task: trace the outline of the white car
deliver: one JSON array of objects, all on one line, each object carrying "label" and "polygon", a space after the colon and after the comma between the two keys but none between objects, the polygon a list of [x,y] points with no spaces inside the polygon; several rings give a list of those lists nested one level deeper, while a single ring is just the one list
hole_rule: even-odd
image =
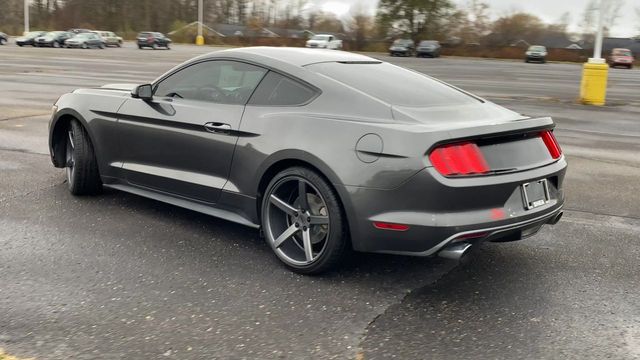
[{"label": "white car", "polygon": [[96,34],[102,38],[105,45],[106,46],[112,46],[121,47],[123,42],[123,38],[110,31],[91,31]]},{"label": "white car", "polygon": [[306,48],[319,48],[332,49],[337,50],[342,49],[342,40],[335,39],[335,36],[326,34],[319,34],[314,36],[306,42]]}]

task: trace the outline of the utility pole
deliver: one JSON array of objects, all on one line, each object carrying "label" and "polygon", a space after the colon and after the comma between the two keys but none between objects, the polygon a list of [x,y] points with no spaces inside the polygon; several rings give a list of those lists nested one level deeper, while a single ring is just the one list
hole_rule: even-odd
[{"label": "utility pole", "polygon": [[593,58],[589,61],[594,60],[597,62],[602,59],[602,51],[604,19],[604,14],[606,9],[605,4],[606,0],[600,0],[599,7],[599,14],[598,19],[597,32],[595,40]]},{"label": "utility pole", "polygon": [[580,93],[580,100],[583,104],[600,106],[605,105],[606,99],[606,92],[609,67],[606,62],[602,57],[604,14],[608,7],[608,0],[599,0],[598,12],[599,10],[597,32],[595,40],[593,57],[588,59],[588,62],[583,65],[583,70]]},{"label": "utility pole", "polygon": [[196,45],[204,45],[203,28],[203,16],[204,12],[203,5],[203,0],[198,0],[198,17],[197,30]]},{"label": "utility pole", "polygon": [[24,32],[26,33],[30,31],[29,16],[29,0],[24,0]]}]

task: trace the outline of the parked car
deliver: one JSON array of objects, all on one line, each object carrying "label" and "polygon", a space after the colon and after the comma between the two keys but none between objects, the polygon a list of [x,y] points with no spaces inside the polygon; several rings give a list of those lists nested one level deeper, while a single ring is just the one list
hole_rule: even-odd
[{"label": "parked car", "polygon": [[528,63],[533,61],[535,62],[546,63],[547,50],[545,46],[537,45],[533,45],[529,47],[525,53],[525,62]]},{"label": "parked car", "polygon": [[305,47],[310,48],[320,48],[338,50],[342,49],[343,45],[342,40],[337,39],[334,35],[324,34],[315,34],[310,39],[305,42]]},{"label": "parked car", "polygon": [[0,45],[4,45],[4,44],[8,43],[9,39],[9,37],[6,33],[0,32]]},{"label": "parked car", "polygon": [[42,36],[35,38],[35,45],[39,47],[63,47],[66,40],[74,36],[74,34],[69,32],[63,31],[56,31],[52,32],[49,32]]},{"label": "parked car", "polygon": [[137,35],[137,44],[139,49],[147,47],[154,49],[158,49],[159,47],[163,47],[170,50],[171,39],[167,37],[163,34],[158,32],[142,32]]},{"label": "parked car", "polygon": [[85,49],[92,48],[97,48],[104,49],[104,43],[102,39],[98,35],[94,33],[80,33],[65,41],[65,47],[70,48],[81,48]]},{"label": "parked car", "polygon": [[40,31],[31,31],[16,39],[16,45],[21,46],[19,47],[26,46],[35,46],[35,39],[38,37],[42,36],[47,33],[46,32]]},{"label": "parked car", "polygon": [[527,117],[422,74],[363,55],[333,50],[269,47],[253,47],[213,52],[180,64],[150,84],[110,84],[102,88],[80,89],[63,95],[55,102],[49,128],[49,148],[54,166],[66,169],[68,191],[75,195],[95,194],[105,187],[159,200],[262,230],[271,250],[289,269],[306,274],[322,272],[337,266],[350,247],[358,251],[458,258],[485,241],[513,241],[536,234],[543,225],[559,222],[564,201],[563,184],[567,163],[553,134],[554,122],[548,117]]},{"label": "parked car", "polygon": [[120,47],[122,46],[123,38],[118,36],[113,32],[109,31],[92,31],[101,37],[106,47],[107,46],[113,46]]},{"label": "parked car", "polygon": [[618,66],[627,67],[628,69],[632,69],[634,60],[633,54],[632,54],[631,50],[623,48],[613,48],[611,54],[608,59],[608,64],[609,62],[610,67],[614,67]]},{"label": "parked car", "polygon": [[392,44],[389,49],[390,56],[413,56],[415,49],[415,44],[413,40],[409,39],[396,39]]},{"label": "parked car", "polygon": [[441,46],[439,42],[435,40],[422,40],[418,45],[416,51],[416,57],[430,57],[435,58],[440,57]]}]

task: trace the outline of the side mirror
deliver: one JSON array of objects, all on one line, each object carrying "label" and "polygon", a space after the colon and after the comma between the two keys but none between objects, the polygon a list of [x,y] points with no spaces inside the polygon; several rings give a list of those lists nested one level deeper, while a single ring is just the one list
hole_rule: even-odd
[{"label": "side mirror", "polygon": [[142,84],[144,85],[139,85],[132,89],[131,94],[132,98],[138,98],[144,100],[151,100],[153,96],[153,92],[152,85],[150,84]]}]

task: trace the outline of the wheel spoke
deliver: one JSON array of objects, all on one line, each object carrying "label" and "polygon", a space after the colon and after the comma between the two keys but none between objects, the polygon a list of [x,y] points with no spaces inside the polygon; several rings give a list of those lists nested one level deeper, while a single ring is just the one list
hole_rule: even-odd
[{"label": "wheel spoke", "polygon": [[304,210],[308,210],[309,209],[308,198],[307,200],[306,182],[302,180],[298,180],[298,194],[300,207]]},{"label": "wheel spoke", "polygon": [[270,202],[281,210],[290,215],[294,215],[297,211],[297,209],[296,209],[279,198],[273,194],[270,197]]},{"label": "wheel spoke", "polygon": [[278,238],[274,240],[274,244],[275,248],[279,248],[282,244],[299,230],[299,228],[294,225],[292,225],[284,231]]},{"label": "wheel spoke", "polygon": [[327,224],[329,223],[329,219],[328,216],[316,215],[310,215],[309,218],[310,218],[310,222],[308,222],[312,225],[320,225]]},{"label": "wheel spoke", "polygon": [[69,143],[70,144],[72,149],[76,148],[74,147],[73,138],[73,131],[70,130],[68,133]]},{"label": "wheel spoke", "polygon": [[307,229],[302,232],[303,238],[303,243],[305,254],[306,260],[308,261],[312,261],[313,259],[313,252],[310,234],[310,231],[311,230]]}]

